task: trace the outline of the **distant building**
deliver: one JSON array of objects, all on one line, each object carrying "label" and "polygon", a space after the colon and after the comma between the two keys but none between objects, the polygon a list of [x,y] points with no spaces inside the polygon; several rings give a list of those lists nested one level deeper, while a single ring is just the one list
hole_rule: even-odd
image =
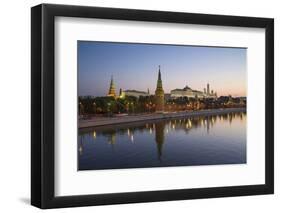
[{"label": "distant building", "polygon": [[213,91],[215,90],[210,90],[210,86],[208,82],[207,85],[207,92],[205,87],[204,89],[204,94],[205,98],[217,98],[217,93]]},{"label": "distant building", "polygon": [[210,86],[208,82],[207,86],[207,90],[205,87],[203,92],[201,91],[191,89],[189,86],[186,86],[182,89],[177,89],[171,90],[171,98],[185,97],[192,98],[197,98],[201,99],[206,98],[215,98],[217,97],[217,93],[214,93],[213,89],[210,93]]},{"label": "distant building", "polygon": [[156,112],[163,112],[164,110],[164,91],[162,85],[161,73],[160,68],[160,64],[159,66],[158,77],[156,90],[155,91],[155,98],[156,108]]},{"label": "distant building", "polygon": [[171,98],[185,97],[192,98],[198,97],[199,98],[204,98],[204,92],[199,91],[191,89],[190,87],[186,86],[182,89],[177,89],[171,90]]},{"label": "distant building", "polygon": [[164,96],[164,100],[170,100],[171,98],[171,94],[169,93],[165,93]]},{"label": "distant building", "polygon": [[108,96],[114,97],[115,98],[116,97],[115,86],[113,80],[113,76],[111,76],[111,79],[109,91],[107,95]]},{"label": "distant building", "polygon": [[133,96],[137,98],[139,98],[141,96],[149,96],[149,93],[148,92],[133,90],[124,90],[123,92],[122,90],[120,97],[124,97],[123,98],[127,96]]}]

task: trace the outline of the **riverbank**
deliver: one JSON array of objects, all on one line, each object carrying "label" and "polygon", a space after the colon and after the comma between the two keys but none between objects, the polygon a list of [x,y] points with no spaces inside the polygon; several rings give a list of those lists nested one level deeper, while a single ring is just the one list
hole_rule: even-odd
[{"label": "riverbank", "polygon": [[179,118],[183,117],[188,118],[199,116],[204,116],[219,115],[238,112],[246,112],[246,108],[228,108],[226,109],[213,109],[196,111],[180,112],[155,113],[146,114],[140,115],[131,115],[120,117],[110,117],[94,118],[87,120],[79,120],[78,124],[79,128],[84,128],[100,126],[109,125],[120,124],[134,122],[153,120],[172,118]]}]

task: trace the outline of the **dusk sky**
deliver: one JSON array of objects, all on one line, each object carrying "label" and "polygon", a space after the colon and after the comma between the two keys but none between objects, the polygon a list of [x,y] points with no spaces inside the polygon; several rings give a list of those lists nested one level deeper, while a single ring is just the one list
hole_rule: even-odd
[{"label": "dusk sky", "polygon": [[78,41],[78,96],[106,96],[108,92],[111,76],[113,75],[117,95],[121,87],[123,90],[130,89],[145,91],[149,88],[151,94],[155,93],[158,71],[158,65],[161,65],[161,72],[164,92],[169,94],[172,89],[185,87],[187,85],[193,89],[203,91],[209,81],[211,91],[212,90],[216,91],[218,95],[246,96],[247,56],[247,49],[243,48],[227,48],[211,47],[189,46],[143,44],[123,43]]}]

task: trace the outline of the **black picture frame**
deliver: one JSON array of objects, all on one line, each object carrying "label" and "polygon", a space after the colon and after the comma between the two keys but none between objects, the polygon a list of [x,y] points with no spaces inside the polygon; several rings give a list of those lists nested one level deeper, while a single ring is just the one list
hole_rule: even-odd
[{"label": "black picture frame", "polygon": [[[211,198],[233,196],[240,196],[266,194],[272,194],[274,191],[274,20],[270,18],[265,18],[230,16],[186,13],[155,11],[123,9],[119,9],[96,7],[58,5],[48,4],[42,4],[31,8],[31,204],[37,207],[45,209],[50,208],[71,207],[97,205],[131,203],[175,200],[205,198]],[[103,194],[64,196],[56,197],[54,194],[55,185],[54,154],[55,113],[54,62],[54,21],[57,16],[109,19],[154,22],[191,24],[244,27],[260,28],[264,28],[266,33],[265,64],[266,105],[265,110],[266,120],[265,137],[265,184],[257,185],[235,186],[216,187],[212,188],[185,189],[154,191]]]}]

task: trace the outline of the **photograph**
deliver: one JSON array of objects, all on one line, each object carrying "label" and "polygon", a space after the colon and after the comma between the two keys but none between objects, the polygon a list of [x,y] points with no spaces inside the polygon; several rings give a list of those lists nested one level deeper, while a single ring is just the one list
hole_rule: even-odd
[{"label": "photograph", "polygon": [[78,40],[77,44],[78,106],[78,139],[77,143],[78,171],[90,170],[183,166],[196,166],[238,164],[247,164],[247,158],[247,47],[239,47],[207,46],[185,45],[110,42]]},{"label": "photograph", "polygon": [[[154,7],[142,8],[52,4],[44,3],[31,7],[31,62],[30,97],[31,115],[31,149],[30,170],[31,183],[30,204],[42,209],[121,204],[202,199],[274,194],[274,52],[274,18],[264,17],[249,10],[247,14],[237,14],[229,11],[222,15],[220,11],[209,11],[210,5],[200,13],[187,9],[175,10],[171,7],[161,8]],[[250,211],[255,204],[256,196],[252,196],[253,202],[247,203]],[[11,95],[7,89],[8,96],[13,98],[18,96]],[[239,211],[246,211],[243,204]],[[16,119],[10,119],[14,125]],[[11,113],[6,113],[9,118]]]}]

